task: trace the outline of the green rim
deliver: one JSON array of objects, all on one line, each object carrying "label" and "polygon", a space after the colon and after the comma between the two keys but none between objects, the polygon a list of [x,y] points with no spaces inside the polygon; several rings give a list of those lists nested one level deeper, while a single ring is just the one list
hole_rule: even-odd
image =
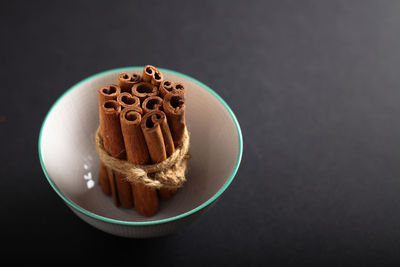
[{"label": "green rim", "polygon": [[213,202],[223,193],[233,180],[239,167],[242,155],[243,147],[242,133],[238,122],[233,112],[227,104],[219,95],[206,85],[195,79],[184,74],[174,71],[160,68],[161,72],[166,72],[180,76],[200,85],[216,97],[224,106],[228,111],[234,121],[237,131],[239,139],[239,151],[237,161],[234,169],[229,179],[219,191],[211,198],[199,206],[185,213],[166,219],[143,222],[135,222],[112,219],[95,214],[81,207],[62,194],[51,179],[44,164],[41,151],[41,142],[43,129],[49,115],[60,100],[64,98],[69,93],[81,84],[86,82],[99,76],[115,72],[131,71],[143,69],[143,67],[125,67],[123,68],[112,69],[91,76],[74,85],[60,96],[50,109],[45,118],[40,131],[38,147],[39,145],[39,156],[42,169],[48,181],[56,192],[65,202],[76,210],[92,218],[115,224],[135,226],[144,225],[152,225],[170,222],[186,217],[199,211]]}]

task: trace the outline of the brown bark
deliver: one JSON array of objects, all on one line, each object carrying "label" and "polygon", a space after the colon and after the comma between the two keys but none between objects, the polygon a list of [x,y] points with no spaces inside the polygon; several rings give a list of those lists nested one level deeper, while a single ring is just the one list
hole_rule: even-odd
[{"label": "brown bark", "polygon": [[176,93],[169,93],[164,96],[163,107],[164,111],[167,117],[175,147],[182,145],[183,138],[186,125],[185,114],[185,99],[184,94]]},{"label": "brown bark", "polygon": [[178,93],[185,94],[186,92],[186,88],[184,84],[180,82],[176,83],[173,82],[169,80],[163,80],[159,86],[160,94],[163,97],[165,97],[165,95],[172,92],[173,93]]},{"label": "brown bark", "polygon": [[119,94],[117,98],[117,102],[121,105],[121,110],[124,110],[122,109],[132,107],[136,107],[140,108],[140,100],[138,97],[130,95],[132,94],[125,92],[120,94]]},{"label": "brown bark", "polygon": [[163,99],[157,96],[152,96],[145,99],[142,104],[142,108],[144,113],[145,114],[151,111],[156,110],[160,110],[162,107]]},{"label": "brown bark", "polygon": [[119,86],[114,84],[112,84],[99,88],[98,92],[99,106],[100,108],[104,103],[105,101],[110,100],[116,100],[121,91],[120,87]]},{"label": "brown bark", "polygon": [[157,86],[158,87],[162,81],[163,79],[163,74],[157,69],[155,69],[154,74],[151,81],[152,84]]},{"label": "brown bark", "polygon": [[110,195],[111,193],[110,183],[108,175],[107,168],[102,162],[100,162],[99,175],[99,184],[104,194]]},{"label": "brown bark", "polygon": [[163,98],[167,93],[172,92],[174,84],[171,80],[163,80],[160,85],[159,87],[160,93],[160,94]]},{"label": "brown bark", "polygon": [[[113,194],[114,203],[118,206],[117,194],[115,188],[115,183],[113,175],[111,170],[105,166],[102,162],[100,162],[99,177],[99,184],[102,190],[106,194]],[[116,100],[120,92],[119,86],[112,84],[107,86],[99,88],[98,92],[99,112],[99,121],[101,125],[102,119],[100,118],[101,114],[102,114],[100,110],[105,101],[110,100]]]},{"label": "brown bark", "polygon": [[[175,151],[175,148],[165,113],[159,110],[154,110],[144,115],[141,125],[149,152],[152,163],[158,163],[165,160],[169,156]],[[169,199],[178,190],[162,188],[158,191],[160,192],[160,197],[164,200]]]},{"label": "brown bark", "polygon": [[[101,115],[102,121],[100,125],[100,130],[102,134],[103,138],[104,148],[110,155],[119,159],[125,159],[126,157],[124,142],[121,129],[119,116],[121,111],[121,107],[117,101],[113,100],[109,100],[104,103],[101,108]],[[115,181],[118,198],[120,204],[123,208],[127,208],[132,207],[133,203],[130,183],[126,181],[125,176],[118,172],[114,172]]]},{"label": "brown bark", "polygon": [[186,88],[184,84],[179,82],[178,83],[174,83],[173,90],[174,93],[178,93],[185,94],[186,92]]},{"label": "brown bark", "polygon": [[177,193],[178,189],[161,188],[160,187],[159,194],[160,198],[163,200],[167,200],[169,199]]},{"label": "brown bark", "polygon": [[[166,150],[166,156],[168,157],[173,153],[175,152],[175,148],[173,140],[169,126],[167,120],[167,118],[164,112],[160,112],[158,113],[162,113],[160,120],[159,118],[162,134],[163,134],[164,142]],[[178,189],[174,189],[162,188],[159,191],[160,198],[163,200],[167,200],[171,198],[174,194],[175,195]]]},{"label": "brown bark", "polygon": [[157,114],[157,111],[152,111],[152,112],[145,114],[140,125],[142,129],[149,152],[152,163],[157,163],[162,161],[166,159],[166,150],[160,124],[158,120],[160,119],[159,114]]},{"label": "brown bark", "polygon": [[153,76],[154,71],[153,70],[155,67],[151,65],[146,65],[143,70],[142,77],[143,82],[146,82],[151,83],[152,78]]},{"label": "brown bark", "polygon": [[118,83],[121,89],[121,92],[130,92],[133,85],[140,82],[141,81],[141,77],[140,75],[135,73],[129,74],[125,72],[121,73],[120,73],[118,77]]},{"label": "brown bark", "polygon": [[143,81],[146,82],[150,83],[157,86],[158,87],[162,81],[163,79],[163,74],[155,67],[151,65],[146,65],[143,70],[142,77]]},{"label": "brown bark", "polygon": [[138,97],[141,101],[141,103],[148,97],[153,96],[157,96],[159,92],[157,86],[153,85],[150,83],[145,82],[141,82],[134,85],[133,85],[131,93],[134,96]]},{"label": "brown bark", "polygon": [[[141,115],[133,108],[127,108],[122,111],[120,117],[121,127],[126,148],[127,160],[135,164],[147,164],[150,162],[148,149],[140,126],[141,120]],[[131,184],[135,208],[139,213],[145,216],[151,217],[158,211],[159,205],[157,193],[155,189],[146,186],[141,183],[134,183],[136,184]]]}]

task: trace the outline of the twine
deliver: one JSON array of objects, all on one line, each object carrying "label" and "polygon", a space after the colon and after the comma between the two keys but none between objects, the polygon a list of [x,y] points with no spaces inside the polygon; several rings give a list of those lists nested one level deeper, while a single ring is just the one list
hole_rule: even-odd
[{"label": "twine", "polygon": [[134,164],[125,160],[118,159],[110,155],[105,151],[103,141],[100,135],[100,131],[98,127],[95,136],[95,147],[101,161],[104,165],[126,176],[127,180],[132,183],[142,183],[147,186],[154,188],[164,188],[175,189],[180,187],[186,182],[185,173],[187,166],[187,162],[190,157],[188,152],[190,141],[189,134],[186,128],[185,129],[183,139],[183,144],[179,147],[177,147],[174,153],[170,155],[167,159],[159,163],[144,165]]}]

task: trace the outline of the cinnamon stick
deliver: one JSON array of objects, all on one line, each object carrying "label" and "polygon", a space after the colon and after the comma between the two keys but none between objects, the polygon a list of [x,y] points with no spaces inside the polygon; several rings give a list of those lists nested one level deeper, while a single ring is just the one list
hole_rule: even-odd
[{"label": "cinnamon stick", "polygon": [[160,116],[154,113],[158,111],[153,111],[144,115],[144,116],[140,125],[147,145],[152,163],[157,163],[162,161],[166,159],[166,150],[159,120]]},{"label": "cinnamon stick", "polygon": [[110,85],[105,86],[98,89],[99,105],[100,106],[102,106],[104,102],[105,102],[108,100],[116,100],[121,91],[121,90],[119,86],[114,84],[110,84]]},{"label": "cinnamon stick", "polygon": [[99,173],[99,184],[104,194],[110,195],[111,193],[111,189],[110,184],[109,177],[108,173],[107,168],[102,162],[100,162]]},{"label": "cinnamon stick", "polygon": [[[160,114],[160,118],[158,120],[160,123],[162,134],[163,134],[164,142],[166,150],[166,156],[168,157],[173,153],[175,152],[175,148],[173,140],[169,126],[167,120],[165,113],[160,111],[161,112],[156,112],[156,114]],[[178,189],[174,189],[162,188],[159,191],[160,198],[163,200],[167,200],[171,198],[174,194],[175,195]]]},{"label": "cinnamon stick", "polygon": [[121,105],[121,110],[125,108],[134,107],[138,107],[140,110],[140,100],[138,97],[134,96],[127,92],[126,92],[119,94],[117,98],[117,102]]},{"label": "cinnamon stick", "polygon": [[173,82],[169,80],[163,80],[160,85],[159,88],[161,96],[163,97],[168,93],[172,92],[173,93],[180,93],[185,94],[186,92],[186,88],[184,84],[180,82],[176,83]]},{"label": "cinnamon stick", "polygon": [[178,83],[174,83],[173,90],[174,93],[178,93],[185,94],[186,92],[186,88],[184,84],[179,82]]},{"label": "cinnamon stick", "polygon": [[[126,157],[124,142],[121,129],[119,116],[121,111],[121,106],[117,101],[113,100],[108,100],[102,105],[101,110],[101,114],[102,122],[100,125],[100,130],[102,134],[104,146],[105,149],[110,155],[119,159],[125,159]],[[125,176],[118,172],[114,171],[115,182],[117,191],[118,198],[120,205],[124,208],[130,208],[133,204],[132,195],[130,183],[125,180]]]},{"label": "cinnamon stick", "polygon": [[158,87],[162,81],[163,80],[163,76],[161,72],[156,69],[155,68],[154,74],[151,81],[152,84],[157,86]]},{"label": "cinnamon stick", "polygon": [[[152,163],[158,163],[165,160],[169,156],[175,151],[175,148],[165,113],[159,110],[154,110],[146,114],[145,114],[141,123],[142,130],[144,135],[149,152]],[[171,189],[162,188],[159,190],[161,199],[165,200],[170,198],[171,196],[175,194],[177,190]]]},{"label": "cinnamon stick", "polygon": [[168,120],[168,124],[169,124],[173,139],[175,147],[182,145],[183,138],[186,125],[185,114],[185,98],[184,94],[178,93],[173,93],[173,92],[165,95],[163,103],[163,108]]},{"label": "cinnamon stick", "polygon": [[[102,190],[106,194],[113,194],[114,203],[118,204],[117,196],[115,188],[115,183],[113,175],[111,170],[105,166],[102,162],[100,162],[99,177],[99,184]],[[120,92],[120,87],[116,85],[112,84],[107,86],[99,88],[98,91],[99,113],[100,128],[102,123],[101,114],[100,110],[105,101],[110,100],[116,100]]]},{"label": "cinnamon stick", "polygon": [[146,65],[143,70],[142,77],[143,82],[146,82],[151,83],[152,78],[153,76],[154,71],[153,70],[155,67],[151,65]]},{"label": "cinnamon stick", "polygon": [[158,110],[161,108],[162,108],[163,99],[157,96],[152,96],[147,98],[143,101],[142,106],[143,111],[145,114],[153,110]]},{"label": "cinnamon stick", "polygon": [[146,65],[143,70],[142,77],[143,81],[146,82],[150,83],[157,86],[158,87],[162,81],[163,80],[163,76],[161,72],[155,67],[151,65]]},{"label": "cinnamon stick", "polygon": [[121,92],[130,92],[133,85],[141,81],[141,77],[140,75],[135,73],[129,74],[125,72],[118,74],[118,83],[121,89]]},{"label": "cinnamon stick", "polygon": [[153,96],[157,96],[159,93],[157,86],[153,85],[150,83],[145,82],[141,82],[134,85],[133,86],[131,90],[131,93],[133,96],[137,96],[141,101],[142,102],[148,97]]},{"label": "cinnamon stick", "polygon": [[[127,160],[135,164],[149,164],[149,153],[140,125],[142,119],[140,114],[133,108],[125,108],[120,115],[120,122],[126,149]],[[159,204],[156,190],[152,188],[144,186],[141,182],[135,184],[131,184],[135,208],[139,213],[145,216],[153,216],[158,210]]]},{"label": "cinnamon stick", "polygon": [[172,92],[173,88],[174,85],[172,81],[168,80],[163,80],[160,85],[159,87],[160,93],[160,94],[163,98],[167,93]]}]

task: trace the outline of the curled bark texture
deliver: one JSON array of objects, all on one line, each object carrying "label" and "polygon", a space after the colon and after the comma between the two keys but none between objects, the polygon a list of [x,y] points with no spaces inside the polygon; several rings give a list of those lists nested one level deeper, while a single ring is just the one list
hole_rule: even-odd
[{"label": "curled bark texture", "polygon": [[177,93],[184,94],[186,93],[186,88],[184,84],[179,82],[178,83],[174,83],[173,92],[173,93]]},{"label": "curled bark texture", "polygon": [[138,74],[134,73],[130,74],[123,72],[124,73],[120,73],[118,77],[118,83],[121,89],[121,92],[130,92],[133,85],[140,82],[141,80],[141,76]]},{"label": "curled bark texture", "polygon": [[162,109],[162,107],[163,99],[157,96],[153,96],[145,99],[142,104],[142,108],[144,113],[145,114],[149,112],[154,110],[158,110]]},{"label": "curled bark texture", "polygon": [[[126,157],[124,142],[121,129],[119,116],[121,111],[121,107],[117,101],[113,100],[108,100],[102,105],[101,110],[101,115],[102,121],[100,124],[100,129],[101,135],[103,139],[105,149],[110,155],[119,159],[125,159]],[[125,176],[118,172],[114,172],[115,188],[115,194],[113,192],[113,196],[116,195],[118,196],[119,203],[122,207],[127,208],[131,207],[133,203],[131,195],[131,188],[129,183],[125,180]],[[113,191],[113,186],[110,182],[110,186]]]},{"label": "curled bark texture", "polygon": [[161,115],[156,111],[152,111],[152,112],[145,114],[141,123],[141,126],[149,152],[152,163],[157,163],[162,161],[166,159],[166,150],[163,136],[160,123]]},{"label": "curled bark texture", "polygon": [[108,100],[116,100],[121,91],[120,87],[119,86],[114,84],[110,84],[110,85],[105,86],[98,89],[99,108]]},{"label": "curled bark texture", "polygon": [[[148,149],[140,126],[141,120],[141,115],[137,112],[135,108],[125,108],[122,112],[120,116],[121,125],[126,151],[128,161],[135,164],[146,164],[150,162]],[[135,208],[139,213],[145,216],[152,216],[157,212],[159,207],[157,194],[154,188],[147,187],[140,183],[132,183],[131,185]]]},{"label": "curled bark texture", "polygon": [[162,97],[165,97],[166,94],[171,93],[178,93],[185,94],[186,92],[186,88],[184,84],[179,82],[177,83],[175,83],[169,80],[163,80],[160,85],[159,87],[160,93]]},{"label": "curled bark texture", "polygon": [[163,74],[155,67],[151,65],[146,65],[143,71],[142,78],[143,76],[143,81],[148,82],[154,85],[159,86],[163,79]]},{"label": "curled bark texture", "polygon": [[[141,125],[142,129],[145,134],[147,146],[149,147],[150,156],[153,163],[158,163],[165,160],[170,155],[175,152],[175,147],[171,133],[168,125],[167,118],[164,112],[158,110],[154,110],[146,114],[143,118]],[[176,193],[177,189],[162,188],[159,190],[160,198],[166,200],[172,197]]]},{"label": "curled bark texture", "polygon": [[138,97],[141,101],[141,104],[147,97],[156,96],[157,96],[159,92],[157,86],[153,85],[150,83],[145,82],[141,82],[136,84],[132,87],[131,95]]},{"label": "curled bark texture", "polygon": [[140,127],[140,124],[142,120],[141,114],[134,108],[125,108],[121,113],[120,117],[121,127],[125,145],[126,150],[127,160],[135,164],[146,164],[150,162],[149,154],[142,131]]},{"label": "curled bark texture", "polygon": [[132,94],[125,92],[120,94],[119,94],[117,98],[117,102],[121,105],[121,109],[127,108],[130,107],[139,107],[140,109],[140,100],[138,97],[130,95]]},{"label": "curled bark texture", "polygon": [[167,93],[172,92],[174,83],[170,80],[163,80],[161,83],[159,88],[161,96],[164,97]]},{"label": "curled bark texture", "polygon": [[[115,183],[112,171],[109,169],[101,162],[99,172],[99,183],[102,190],[105,194],[113,194],[114,203],[118,206],[118,201],[115,188]],[[120,87],[116,85],[112,84],[99,88],[98,91],[99,113],[99,122],[101,125],[102,121],[101,114],[102,114],[101,110],[102,105],[108,100],[116,100],[118,95],[120,94]]]},{"label": "curled bark texture", "polygon": [[170,127],[174,143],[176,147],[181,145],[184,133],[186,127],[185,114],[185,98],[183,94],[177,93],[169,93],[164,96],[163,108],[168,120],[168,123]]}]

